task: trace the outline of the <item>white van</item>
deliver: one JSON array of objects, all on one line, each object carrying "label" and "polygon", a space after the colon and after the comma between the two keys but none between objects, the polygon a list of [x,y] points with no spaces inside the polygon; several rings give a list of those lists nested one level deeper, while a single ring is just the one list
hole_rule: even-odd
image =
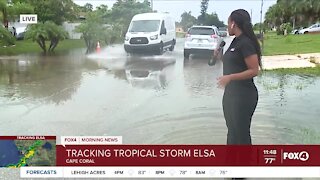
[{"label": "white van", "polygon": [[172,52],[176,43],[175,20],[166,13],[144,13],[135,15],[132,19],[125,37],[124,48],[127,53],[133,53],[138,52],[145,53],[149,53],[151,52],[160,55],[164,52],[164,49],[168,49]]}]

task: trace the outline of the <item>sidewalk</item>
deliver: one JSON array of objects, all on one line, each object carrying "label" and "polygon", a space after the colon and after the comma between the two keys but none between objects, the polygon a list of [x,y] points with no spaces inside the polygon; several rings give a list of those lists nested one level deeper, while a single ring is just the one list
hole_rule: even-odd
[{"label": "sidewalk", "polygon": [[262,61],[263,69],[270,70],[274,69],[287,68],[299,68],[314,67],[317,65],[315,64],[320,64],[320,53],[313,53],[309,54],[305,54],[287,55],[267,56],[262,56]]}]

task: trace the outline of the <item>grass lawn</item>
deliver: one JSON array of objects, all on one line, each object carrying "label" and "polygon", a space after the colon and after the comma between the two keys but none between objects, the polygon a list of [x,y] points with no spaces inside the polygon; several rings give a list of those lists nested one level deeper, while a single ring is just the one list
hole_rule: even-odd
[{"label": "grass lawn", "polygon": [[280,69],[268,70],[264,70],[264,72],[271,72],[279,74],[288,74],[303,75],[320,76],[320,65],[315,66],[317,67],[311,68],[286,68]]},{"label": "grass lawn", "polygon": [[320,34],[300,35],[293,35],[283,36],[277,35],[274,33],[266,33],[265,35],[263,55],[284,55],[293,54],[314,53],[320,53]]},{"label": "grass lawn", "polygon": [[[37,52],[41,53],[43,51],[42,50],[38,44],[29,40],[24,40],[22,41],[16,41],[16,45],[14,46],[3,48],[5,47],[0,47],[0,55],[15,55],[27,53],[37,53]],[[78,40],[66,39],[68,40],[64,40],[59,43],[55,50],[55,52],[64,51],[74,49],[86,47],[85,46],[84,40]],[[50,42],[46,42],[46,43],[47,48],[50,44]]]},{"label": "grass lawn", "polygon": [[179,38],[184,38],[186,34],[187,33],[181,32],[176,32],[176,37]]}]

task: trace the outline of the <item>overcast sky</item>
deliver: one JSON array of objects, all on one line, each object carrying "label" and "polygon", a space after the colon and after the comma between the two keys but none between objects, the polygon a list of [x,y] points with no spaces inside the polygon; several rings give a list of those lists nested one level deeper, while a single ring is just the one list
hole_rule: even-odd
[{"label": "overcast sky", "polygon": [[[209,0],[209,6],[207,12],[209,13],[216,12],[220,20],[221,20],[226,24],[229,16],[232,11],[240,8],[247,10],[251,14],[252,10],[252,20],[253,24],[260,22],[260,14],[261,4],[262,0]],[[169,12],[177,21],[181,21],[181,14],[185,11],[191,11],[193,16],[198,17],[200,14],[200,8],[201,0],[153,0],[153,8],[159,12]],[[95,7],[105,3],[110,9],[115,0],[74,0],[74,2],[80,5],[85,5],[83,4],[90,3]],[[263,18],[264,20],[264,15],[268,8],[272,5],[276,3],[276,0],[263,0]]]}]

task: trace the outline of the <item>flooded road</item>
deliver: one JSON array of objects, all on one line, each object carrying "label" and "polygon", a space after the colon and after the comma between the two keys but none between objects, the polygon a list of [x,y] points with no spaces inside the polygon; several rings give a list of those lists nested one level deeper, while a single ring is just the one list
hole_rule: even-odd
[{"label": "flooded road", "polygon": [[[222,64],[218,63],[214,66],[208,66],[208,57],[192,56],[190,60],[183,60],[183,40],[179,40],[175,51],[165,53],[161,56],[127,56],[124,52],[122,45],[116,45],[102,50],[100,54],[84,55],[83,51],[74,51],[64,55],[43,57],[34,55],[0,58],[0,131],[2,135],[106,135],[123,136],[123,143],[130,144],[225,144],[227,132],[221,105],[223,90],[217,88],[216,79],[222,75]],[[266,72],[255,79],[260,95],[259,103],[252,124],[252,136],[254,144],[313,144],[320,143],[320,123],[319,119],[320,111],[320,78],[308,76],[277,75],[270,72]]]}]

